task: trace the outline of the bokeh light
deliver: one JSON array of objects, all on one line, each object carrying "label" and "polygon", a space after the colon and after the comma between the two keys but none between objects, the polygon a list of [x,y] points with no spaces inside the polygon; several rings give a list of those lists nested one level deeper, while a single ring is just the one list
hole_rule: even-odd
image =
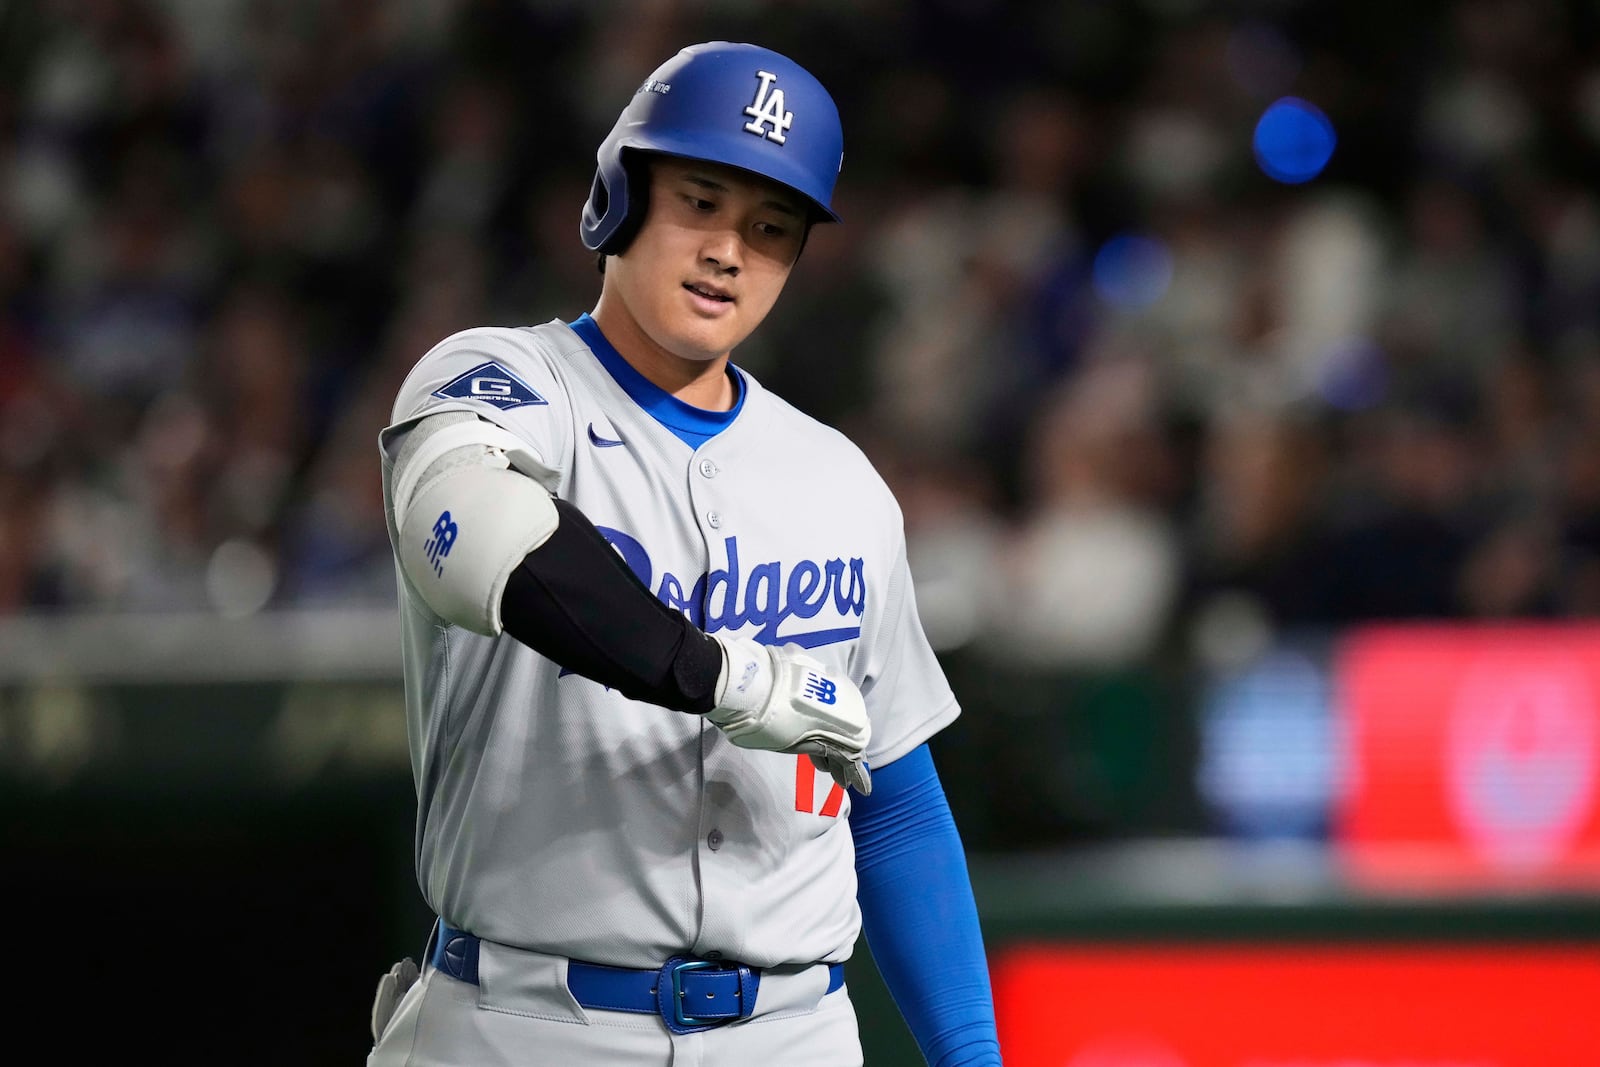
[{"label": "bokeh light", "polygon": [[1173,271],[1173,257],[1167,246],[1157,239],[1144,235],[1124,233],[1114,236],[1105,242],[1095,256],[1092,271],[1094,290],[1107,303],[1119,308],[1134,310],[1146,307],[1160,299],[1171,283]]},{"label": "bokeh light", "polygon": [[1271,179],[1288,184],[1304,183],[1318,176],[1325,169],[1333,154],[1338,139],[1333,124],[1321,110],[1304,100],[1285,96],[1269,106],[1258,121],[1254,131],[1253,148],[1258,165]]}]

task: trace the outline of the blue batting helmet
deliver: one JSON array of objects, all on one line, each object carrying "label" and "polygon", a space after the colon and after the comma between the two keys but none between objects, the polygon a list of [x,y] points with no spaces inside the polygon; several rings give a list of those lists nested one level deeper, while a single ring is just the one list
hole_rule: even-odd
[{"label": "blue batting helmet", "polygon": [[658,68],[640,86],[597,153],[598,168],[582,217],[581,238],[588,249],[610,255],[624,250],[642,222],[648,200],[647,189],[631,189],[626,155],[636,152],[656,153],[729,165],[778,182],[805,197],[813,208],[813,221],[840,221],[829,205],[842,161],[843,136],[837,109],[828,91],[804,68],[776,52],[750,44],[711,42],[685,48]]}]

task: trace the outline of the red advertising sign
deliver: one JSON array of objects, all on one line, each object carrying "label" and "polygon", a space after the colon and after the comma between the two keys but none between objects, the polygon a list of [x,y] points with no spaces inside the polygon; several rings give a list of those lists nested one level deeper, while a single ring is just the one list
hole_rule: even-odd
[{"label": "red advertising sign", "polygon": [[1426,889],[1453,883],[1489,883],[1544,887],[1600,886],[1600,632],[1600,628],[1527,627],[1500,628],[1379,628],[1358,632],[1345,643],[1337,667],[1338,702],[1347,732],[1349,781],[1335,824],[1335,836],[1353,879],[1367,884]]},{"label": "red advertising sign", "polygon": [[1594,1067],[1600,1056],[1600,951],[1583,947],[1371,945],[1286,946],[1020,946],[997,952],[992,972],[1002,1051],[1007,1067]]}]

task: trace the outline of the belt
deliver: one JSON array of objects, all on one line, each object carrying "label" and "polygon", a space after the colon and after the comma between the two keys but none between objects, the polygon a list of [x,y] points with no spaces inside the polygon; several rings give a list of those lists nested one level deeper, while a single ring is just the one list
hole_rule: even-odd
[{"label": "belt", "polygon": [[[567,987],[577,1002],[587,1008],[659,1015],[674,1033],[695,1033],[752,1016],[760,983],[760,970],[737,962],[674,956],[658,969],[632,969],[568,960]],[[440,921],[431,943],[430,960],[437,969],[461,981],[477,985],[480,939]],[[844,964],[829,964],[828,994],[844,986]]]}]

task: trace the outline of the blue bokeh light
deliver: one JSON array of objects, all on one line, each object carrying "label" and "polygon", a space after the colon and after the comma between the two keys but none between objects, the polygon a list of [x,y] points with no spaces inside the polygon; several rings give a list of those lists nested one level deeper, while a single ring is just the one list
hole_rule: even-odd
[{"label": "blue bokeh light", "polygon": [[1253,142],[1255,157],[1263,172],[1276,181],[1293,184],[1309,181],[1321,173],[1331,159],[1337,140],[1333,124],[1320,109],[1305,100],[1285,96],[1271,104],[1265,111],[1255,127]]},{"label": "blue bokeh light", "polygon": [[1093,285],[1099,296],[1108,303],[1119,308],[1138,309],[1152,304],[1165,293],[1171,282],[1173,271],[1173,256],[1164,242],[1143,235],[1124,233],[1108,239],[1095,255],[1092,269]]}]

